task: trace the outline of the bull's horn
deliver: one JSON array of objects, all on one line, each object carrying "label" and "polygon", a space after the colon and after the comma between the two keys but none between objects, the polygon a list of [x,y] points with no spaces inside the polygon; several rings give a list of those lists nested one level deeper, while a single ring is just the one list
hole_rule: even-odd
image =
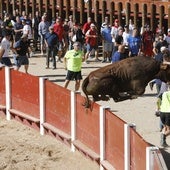
[{"label": "bull's horn", "polygon": [[170,65],[170,62],[164,61],[163,64],[165,64]]}]

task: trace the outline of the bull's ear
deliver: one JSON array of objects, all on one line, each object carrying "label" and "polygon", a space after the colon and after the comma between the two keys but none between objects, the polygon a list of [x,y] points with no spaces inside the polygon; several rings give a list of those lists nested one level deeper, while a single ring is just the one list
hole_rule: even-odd
[{"label": "bull's ear", "polygon": [[161,64],[160,67],[160,69],[165,70],[166,70],[168,65],[166,64]]}]

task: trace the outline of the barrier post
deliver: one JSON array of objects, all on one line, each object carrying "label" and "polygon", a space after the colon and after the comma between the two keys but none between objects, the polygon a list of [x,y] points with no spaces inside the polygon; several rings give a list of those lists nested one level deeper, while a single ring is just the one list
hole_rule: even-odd
[{"label": "barrier post", "polygon": [[160,149],[157,148],[159,147],[146,147],[146,170],[153,170],[154,168],[154,157],[153,154],[154,156],[153,152]]},{"label": "barrier post", "polygon": [[134,128],[135,129],[136,129],[136,125],[134,124],[124,124],[124,170],[130,170],[130,127]]},{"label": "barrier post", "polygon": [[71,151],[74,152],[75,152],[75,147],[73,143],[73,142],[76,138],[76,94],[80,93],[81,92],[77,92],[71,91]]},{"label": "barrier post", "polygon": [[43,124],[45,121],[45,95],[44,86],[44,82],[46,78],[40,77],[39,80],[39,102],[40,116],[40,134],[43,135],[44,135],[45,132]]},{"label": "barrier post", "polygon": [[5,67],[5,85],[6,99],[6,118],[7,120],[11,120],[11,115],[9,111],[9,110],[11,107],[11,83],[10,68],[9,67]]},{"label": "barrier post", "polygon": [[[99,112],[100,116],[100,120],[99,118],[100,124],[100,162],[104,161],[105,159],[105,110],[107,109],[111,109],[107,106],[100,106],[100,114]],[[100,164],[100,170],[104,170],[104,166],[103,168],[102,164]]]}]

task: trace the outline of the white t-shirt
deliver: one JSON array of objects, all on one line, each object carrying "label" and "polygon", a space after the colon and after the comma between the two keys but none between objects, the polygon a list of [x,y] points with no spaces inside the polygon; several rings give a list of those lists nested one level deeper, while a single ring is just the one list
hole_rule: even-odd
[{"label": "white t-shirt", "polygon": [[115,42],[115,37],[117,36],[118,32],[118,27],[112,26],[111,31],[112,38],[112,42]]},{"label": "white t-shirt", "polygon": [[4,37],[1,42],[1,48],[3,48],[5,50],[3,56],[1,57],[9,57],[10,43],[10,41],[5,38],[7,37]]},{"label": "white t-shirt", "polygon": [[32,33],[31,26],[26,24],[25,26],[24,24],[23,30],[23,34],[27,34],[28,35],[28,39],[31,39],[32,37]]},{"label": "white t-shirt", "polygon": [[128,45],[128,39],[130,36],[130,34],[126,32],[123,32],[123,36],[122,34],[123,38],[123,43],[124,45]]}]

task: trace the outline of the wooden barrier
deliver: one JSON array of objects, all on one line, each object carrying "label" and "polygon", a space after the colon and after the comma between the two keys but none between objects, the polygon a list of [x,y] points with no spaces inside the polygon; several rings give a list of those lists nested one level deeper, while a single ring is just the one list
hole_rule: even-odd
[{"label": "wooden barrier", "polygon": [[0,70],[0,77],[1,81],[0,86],[0,105],[6,106],[6,102],[5,91],[5,69],[4,68]]},{"label": "wooden barrier", "polygon": [[5,114],[6,112],[6,96],[5,92],[6,94],[5,89],[5,69],[3,68],[1,69],[0,70],[0,77],[1,81],[0,86],[0,114],[3,116],[7,115]]},{"label": "wooden barrier", "polygon": [[[80,93],[72,92],[62,87],[51,82],[44,78],[40,78],[19,72],[6,67],[5,72],[1,69],[0,74],[5,79],[4,87],[0,86],[0,93],[2,93],[3,89],[6,89],[5,93],[9,93],[6,97],[6,105],[0,104],[0,109],[6,109],[6,116],[7,120],[14,119],[39,130],[41,135],[48,134],[53,136],[69,146],[71,146],[71,151],[78,150],[86,156],[99,164],[101,170],[104,169],[134,170],[139,169],[153,170],[162,169],[167,170],[164,160],[158,148],[154,148],[149,144],[129,125],[114,114],[110,110],[107,106],[101,106],[95,103],[92,104],[93,108],[92,110],[83,107],[84,99]],[[31,93],[29,89],[33,89]]]}]

